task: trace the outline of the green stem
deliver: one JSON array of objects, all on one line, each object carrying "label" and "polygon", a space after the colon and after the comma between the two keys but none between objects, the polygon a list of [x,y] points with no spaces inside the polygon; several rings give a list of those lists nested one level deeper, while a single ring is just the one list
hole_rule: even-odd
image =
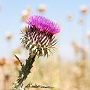
[{"label": "green stem", "polygon": [[[24,80],[26,80],[27,77],[30,72],[30,71],[33,66],[33,64],[35,60],[36,55],[32,55],[30,54],[28,59],[26,60],[26,64],[24,65],[20,65],[22,66],[20,72],[19,70],[19,75],[17,81],[14,83],[13,88],[12,90],[18,90],[21,85],[22,85]],[[19,61],[20,61],[20,60],[19,59]]]}]

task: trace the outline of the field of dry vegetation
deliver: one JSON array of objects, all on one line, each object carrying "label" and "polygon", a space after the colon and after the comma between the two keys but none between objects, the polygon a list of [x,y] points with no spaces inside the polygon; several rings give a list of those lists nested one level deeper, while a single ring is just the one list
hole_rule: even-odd
[{"label": "field of dry vegetation", "polygon": [[[30,73],[25,83],[25,85],[29,83],[35,84],[46,85],[52,86],[55,87],[51,90],[90,90],[90,61],[88,60],[81,60],[74,62],[63,62],[57,58],[53,58],[51,57],[43,61],[43,58],[40,58],[36,60],[31,71],[31,75]],[[16,79],[18,74],[18,70],[20,69],[20,66],[17,60],[15,59],[14,59],[11,61],[5,58],[1,58],[0,61],[0,90],[10,90],[11,86],[12,88],[12,83],[15,82]],[[28,89],[25,90],[47,90],[49,89],[35,88],[32,88]]]}]

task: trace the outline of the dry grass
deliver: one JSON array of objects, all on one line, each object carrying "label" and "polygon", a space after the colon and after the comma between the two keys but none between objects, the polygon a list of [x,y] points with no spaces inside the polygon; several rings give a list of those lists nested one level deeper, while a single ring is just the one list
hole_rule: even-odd
[{"label": "dry grass", "polygon": [[[43,60],[43,58],[39,58],[41,59],[39,61],[38,57],[34,64],[33,66],[34,66],[31,71],[31,75],[30,73],[25,83],[25,85],[29,83],[30,82],[32,82],[34,84],[47,85],[53,86],[56,88],[54,89],[52,90],[90,90],[90,61],[88,60],[80,60],[77,62],[72,62],[72,63],[70,62],[66,63],[56,59],[57,58],[50,58],[47,60]],[[5,63],[5,65],[1,66],[0,67],[0,90],[10,90],[11,86],[12,88],[12,83],[15,82],[16,79],[18,74],[18,71],[20,67],[18,64],[13,63],[13,61],[9,61],[5,60],[9,63]],[[43,89],[37,88],[39,89],[35,88],[36,89],[31,88],[28,90],[49,90],[47,89]]]}]

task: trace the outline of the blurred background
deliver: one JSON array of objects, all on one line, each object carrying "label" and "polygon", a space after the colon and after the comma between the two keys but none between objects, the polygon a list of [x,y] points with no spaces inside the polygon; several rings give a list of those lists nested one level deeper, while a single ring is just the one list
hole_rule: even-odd
[{"label": "blurred background", "polygon": [[[27,24],[26,25],[25,20],[29,17],[27,16],[36,15],[41,15],[46,17],[57,22],[61,29],[59,34],[56,35],[58,40],[55,53],[48,58],[44,57],[37,58],[37,59],[32,70],[32,72],[29,77],[25,84],[29,82],[40,84],[50,85],[55,87],[56,88],[52,90],[90,90],[90,64],[90,24],[90,1],[88,0],[75,0],[77,1],[69,0],[58,0],[54,1],[50,0],[32,0],[18,0],[13,1],[11,0],[8,1],[4,0],[0,0],[0,86],[0,90],[8,90],[12,87],[12,83],[14,82],[18,75],[18,72],[20,68],[19,62],[15,59],[14,54],[18,55],[22,62],[25,62],[25,60],[28,56],[28,52],[25,49],[21,43],[20,39],[22,35],[21,31],[25,32]],[[37,89],[33,89],[36,90],[45,90],[44,89]]]}]

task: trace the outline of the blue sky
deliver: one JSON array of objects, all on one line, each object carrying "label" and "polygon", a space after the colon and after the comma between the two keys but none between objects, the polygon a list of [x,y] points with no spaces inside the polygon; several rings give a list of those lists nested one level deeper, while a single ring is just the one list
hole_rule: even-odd
[{"label": "blue sky", "polygon": [[[73,57],[73,51],[72,47],[70,43],[71,40],[74,39],[79,43],[80,43],[81,39],[82,35],[81,37],[82,28],[86,27],[85,28],[85,34],[89,29],[90,31],[90,24],[89,26],[90,20],[90,12],[88,12],[88,14],[84,16],[86,19],[86,24],[83,26],[80,25],[79,22],[78,23],[80,17],[83,17],[79,11],[81,5],[86,5],[90,10],[90,0],[58,0],[26,0],[0,0],[0,4],[1,8],[0,13],[0,56],[7,56],[7,43],[5,39],[5,32],[10,31],[13,35],[13,39],[10,46],[12,48],[18,47],[20,44],[20,39],[21,33],[20,35],[20,30],[22,23],[20,20],[21,14],[24,9],[28,6],[30,6],[32,9],[32,14],[37,14],[37,7],[41,4],[45,4],[47,8],[47,12],[44,13],[43,16],[47,17],[56,21],[59,22],[60,25],[62,29],[58,36],[58,44],[60,51],[61,57],[63,57],[63,56],[67,58]],[[73,15],[73,20],[70,22],[69,20],[68,22],[66,17],[68,13],[72,13]],[[87,37],[85,43],[87,44]]]}]

